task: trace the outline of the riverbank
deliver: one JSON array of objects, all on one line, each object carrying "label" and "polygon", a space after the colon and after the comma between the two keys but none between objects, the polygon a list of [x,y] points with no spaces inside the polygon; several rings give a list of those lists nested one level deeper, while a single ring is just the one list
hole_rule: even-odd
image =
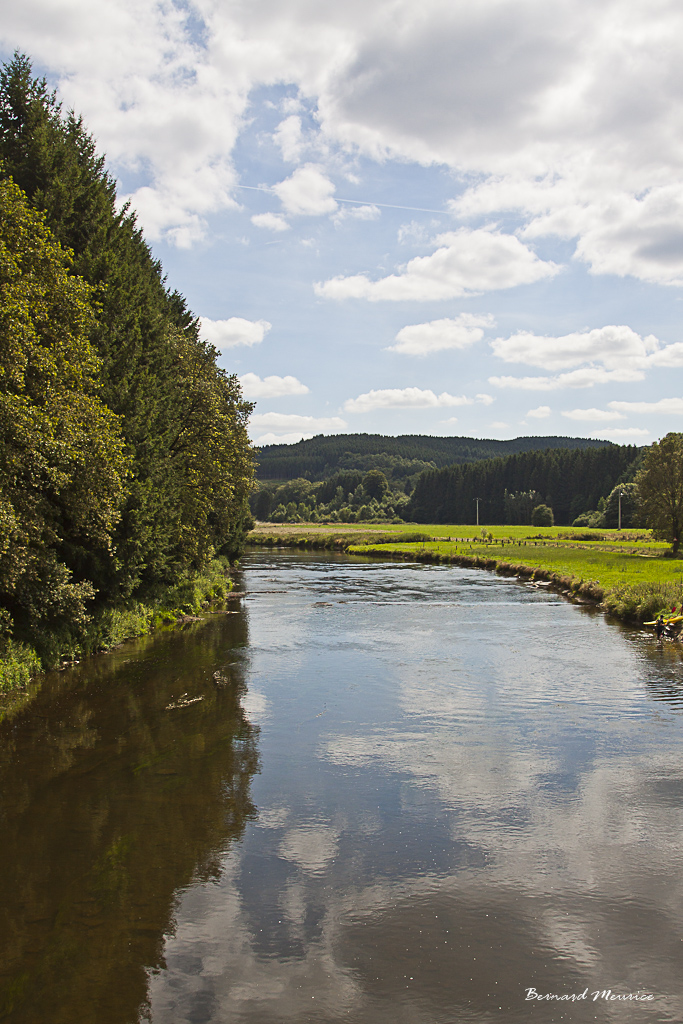
[{"label": "riverbank", "polygon": [[94,613],[83,634],[79,639],[57,635],[47,636],[41,653],[27,642],[8,641],[0,659],[0,699],[25,690],[31,680],[43,670],[68,666],[85,657],[111,650],[128,640],[147,635],[158,629],[169,628],[207,611],[212,605],[223,604],[233,588],[228,559],[217,559],[204,571],[163,592],[153,603],[134,602],[120,607],[105,607]]},{"label": "riverbank", "polygon": [[616,531],[566,528],[429,526],[419,527],[338,527],[309,524],[279,526],[264,523],[249,534],[248,545],[333,549],[379,558],[481,568],[524,579],[547,582],[557,591],[574,600],[593,603],[624,621],[639,623],[653,618],[658,611],[683,603],[683,561],[669,557],[666,545],[653,540],[649,531]]}]

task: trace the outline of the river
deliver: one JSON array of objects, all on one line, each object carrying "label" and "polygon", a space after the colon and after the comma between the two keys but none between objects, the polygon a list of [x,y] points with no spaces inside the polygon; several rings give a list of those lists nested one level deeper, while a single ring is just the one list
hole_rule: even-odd
[{"label": "river", "polygon": [[329,555],[258,552],[245,557],[231,612],[142,640],[47,678],[32,704],[0,727],[0,1019],[23,1024],[337,1024],[455,1024],[498,1021],[680,1021],[683,1017],[683,657],[682,647],[608,621],[593,609],[570,604],[546,590],[479,570],[370,561]]}]

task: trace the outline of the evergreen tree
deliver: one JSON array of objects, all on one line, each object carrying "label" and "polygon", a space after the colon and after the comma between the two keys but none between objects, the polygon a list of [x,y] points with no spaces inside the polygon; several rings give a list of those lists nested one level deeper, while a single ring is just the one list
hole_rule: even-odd
[{"label": "evergreen tree", "polygon": [[181,294],[167,290],[163,275],[129,209],[117,210],[115,183],[80,119],[62,110],[43,80],[34,79],[28,58],[18,54],[0,72],[0,157],[5,175],[12,175],[60,242],[73,251],[73,270],[91,285],[95,317],[89,329],[90,341],[100,357],[101,398],[119,418],[131,469],[125,503],[114,533],[111,554],[97,563],[95,585],[109,598],[149,595],[200,567],[217,551],[235,557],[251,520],[247,501],[253,470],[253,455],[246,433],[246,421],[252,406],[242,400],[238,380],[217,368],[217,352],[199,340],[198,319],[191,314]]},{"label": "evergreen tree", "polygon": [[100,362],[87,339],[95,321],[90,303],[92,290],[85,282],[69,273],[69,259],[14,182],[0,180],[0,596],[7,624],[10,616],[20,636],[27,636],[44,648],[50,629],[79,631],[87,622],[86,604],[94,595],[99,562],[111,558],[112,536],[120,515],[128,460],[124,455],[119,420],[103,403],[98,395]]}]

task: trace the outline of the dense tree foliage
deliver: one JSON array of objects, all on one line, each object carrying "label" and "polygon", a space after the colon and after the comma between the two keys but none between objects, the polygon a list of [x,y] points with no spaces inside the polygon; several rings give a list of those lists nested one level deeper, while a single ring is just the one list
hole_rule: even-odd
[{"label": "dense tree foliage", "polygon": [[453,523],[473,523],[475,519],[475,499],[480,498],[480,520],[489,523],[509,523],[511,492],[535,492],[553,511],[556,524],[569,524],[584,510],[594,508],[616,483],[626,477],[638,454],[636,447],[611,445],[606,447],[581,449],[550,449],[513,455],[505,459],[494,459],[436,470],[422,474],[417,482],[411,498],[408,516],[416,522]]},{"label": "dense tree foliage", "polygon": [[290,445],[272,445],[262,448],[258,461],[258,477],[265,481],[283,480],[304,477],[313,480],[323,480],[342,470],[368,471],[374,468],[383,471],[389,480],[412,480],[425,470],[549,448],[582,449],[605,447],[609,442],[580,438],[554,437],[521,437],[510,441],[482,440],[465,437],[431,437],[419,435],[389,436],[365,434],[319,436]]},{"label": "dense tree foliage", "polygon": [[[91,510],[87,534],[72,512],[60,511],[59,556],[84,596],[97,590],[100,603],[153,596],[205,565],[217,553],[236,555],[250,521],[248,502],[254,459],[245,428],[252,406],[243,400],[238,380],[217,367],[217,351],[200,340],[198,320],[188,310],[183,296],[167,289],[160,264],[153,257],[129,209],[117,210],[115,185],[82,122],[71,113],[65,114],[43,81],[34,79],[29,61],[18,54],[0,72],[0,179],[20,206],[18,186],[41,219],[31,221],[42,240],[47,265],[75,310],[53,318],[53,335],[37,329],[38,344],[71,367],[64,383],[84,396],[68,405],[74,422],[86,401],[90,403],[91,440],[82,439],[82,487],[111,505],[110,517],[95,537],[96,516]],[[24,344],[8,293],[1,309],[8,352]],[[49,379],[35,377],[36,397],[44,389],[45,437],[64,434],[57,413],[47,401]],[[19,260],[15,276],[15,292],[36,287],[36,273]],[[61,507],[68,501],[62,478],[53,477],[54,502]],[[80,347],[76,356],[56,354],[69,344]],[[12,246],[9,224],[2,226],[4,246]],[[107,464],[110,485],[98,482]],[[121,467],[128,466],[122,492]],[[69,374],[81,376],[72,386]]]},{"label": "dense tree foliage", "polygon": [[652,528],[655,536],[670,541],[674,555],[678,550],[683,529],[683,434],[670,432],[660,441],[654,443],[645,450],[641,469],[636,480],[640,502],[640,514],[646,526]]},{"label": "dense tree foliage", "polygon": [[[638,487],[634,481],[626,483],[621,483],[614,487],[606,499],[602,523],[606,528],[631,527],[636,527],[640,525],[640,497]],[[619,513],[620,504],[621,506],[621,524]]]},{"label": "dense tree foliage", "polygon": [[376,469],[364,474],[357,471],[340,472],[321,483],[313,483],[305,478],[290,480],[278,486],[264,485],[252,495],[251,506],[256,519],[277,522],[327,521],[334,522],[401,521],[410,500],[402,489],[392,490],[384,474]]},{"label": "dense tree foliage", "polygon": [[85,603],[95,594],[91,581],[80,571],[88,562],[111,555],[112,536],[124,497],[123,477],[127,467],[117,418],[98,398],[100,364],[87,338],[95,322],[90,304],[91,288],[81,279],[69,275],[67,257],[18,188],[8,180],[0,181],[0,596],[8,619],[40,629],[66,617],[77,626],[85,622]]}]

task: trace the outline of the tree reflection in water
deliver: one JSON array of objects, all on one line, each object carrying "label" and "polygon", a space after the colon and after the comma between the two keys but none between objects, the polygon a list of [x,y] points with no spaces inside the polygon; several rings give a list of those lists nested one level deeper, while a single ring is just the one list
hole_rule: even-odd
[{"label": "tree reflection in water", "polygon": [[[173,930],[175,894],[193,882],[218,876],[224,850],[241,837],[254,810],[249,793],[251,778],[258,769],[257,732],[245,718],[240,701],[245,691],[240,653],[247,643],[247,614],[217,616],[179,632],[136,643],[49,679],[32,705],[0,728],[1,831],[0,864],[0,1019],[57,1024],[121,1023],[145,1016],[148,972],[162,966],[163,936]],[[194,703],[167,709],[185,693]]]}]

